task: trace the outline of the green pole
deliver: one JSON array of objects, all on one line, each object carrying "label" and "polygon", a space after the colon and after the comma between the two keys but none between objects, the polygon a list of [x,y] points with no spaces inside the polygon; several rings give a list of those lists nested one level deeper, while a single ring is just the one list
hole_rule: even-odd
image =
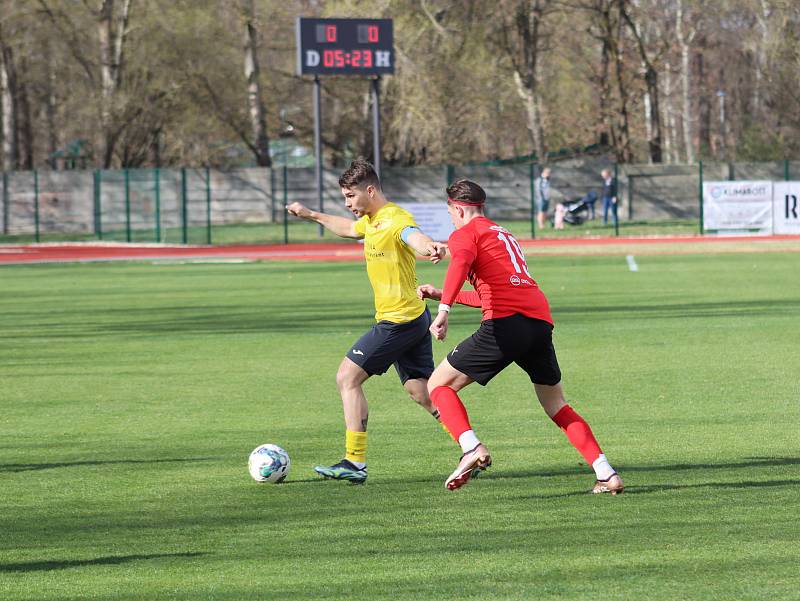
[{"label": "green pole", "polygon": [[628,174],[628,207],[629,221],[632,221],[633,217],[634,205],[633,201],[634,199],[634,184],[635,180],[634,175]]},{"label": "green pole", "polygon": [[288,227],[288,211],[285,209],[288,204],[288,169],[285,162],[282,168],[283,172],[282,175],[283,193],[284,217],[283,221],[284,229],[284,244],[289,244]]},{"label": "green pole", "polygon": [[4,171],[2,179],[3,212],[3,233],[8,234],[9,203],[8,186],[8,173]]},{"label": "green pole", "polygon": [[445,187],[449,187],[453,182],[455,178],[455,169],[453,165],[448,164],[446,167],[446,180]]},{"label": "green pole", "polygon": [[101,197],[102,170],[96,168],[95,172],[94,199],[94,211],[95,233],[99,241],[103,239],[102,224]]},{"label": "green pole", "polygon": [[614,216],[615,236],[618,237],[619,235],[619,197],[620,199],[619,192],[618,167],[618,163],[615,162],[614,167],[614,183],[616,195],[616,203],[614,206]]},{"label": "green pole", "polygon": [[785,158],[784,163],[784,179],[785,181],[789,181],[790,179],[789,160]]},{"label": "green pole", "polygon": [[206,180],[206,216],[207,244],[212,245],[211,216],[211,189],[210,170],[207,166],[205,170]]},{"label": "green pole", "polygon": [[698,190],[699,202],[699,215],[700,235],[703,235],[704,227],[704,214],[703,191],[703,164],[702,160],[698,162],[699,168],[699,186]]},{"label": "green pole", "polygon": [[188,241],[187,220],[188,215],[187,210],[187,173],[186,168],[181,168],[181,205],[182,227],[182,243],[186,245]]},{"label": "green pole", "polygon": [[273,167],[270,167],[270,189],[271,209],[270,207],[271,216],[270,223],[275,224],[276,219],[276,201],[275,203],[276,186],[275,177],[276,179],[275,170]]},{"label": "green pole", "polygon": [[125,197],[126,232],[126,241],[131,243],[131,218],[130,195],[130,184],[129,169],[125,168],[124,173]]},{"label": "green pole", "polygon": [[38,243],[40,240],[40,233],[39,210],[39,196],[38,175],[38,171],[34,169],[33,173],[34,177],[34,207],[35,229],[35,241]]},{"label": "green pole", "polygon": [[154,185],[155,207],[155,240],[157,244],[161,241],[161,221],[160,190],[160,168],[154,168]]},{"label": "green pole", "polygon": [[530,199],[530,212],[531,234],[531,238],[535,240],[536,234],[535,228],[536,218],[535,195],[535,179],[536,163],[532,161],[529,165],[529,177]]}]

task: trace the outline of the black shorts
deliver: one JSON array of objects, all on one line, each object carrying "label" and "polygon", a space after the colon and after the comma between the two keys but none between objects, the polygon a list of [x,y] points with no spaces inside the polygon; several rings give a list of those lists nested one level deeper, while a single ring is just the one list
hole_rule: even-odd
[{"label": "black shorts", "polygon": [[400,324],[381,320],[353,344],[346,356],[367,372],[370,376],[384,374],[393,363],[403,384],[409,379],[429,378],[434,368],[431,335],[429,331],[431,317],[427,308],[420,316],[410,322]]},{"label": "black shorts", "polygon": [[485,385],[496,375],[513,361],[529,374],[531,382],[536,384],[555,385],[561,381],[561,374],[552,341],[553,326],[541,320],[517,314],[507,317],[485,320],[473,335],[460,343],[447,356],[448,363],[480,384]]}]

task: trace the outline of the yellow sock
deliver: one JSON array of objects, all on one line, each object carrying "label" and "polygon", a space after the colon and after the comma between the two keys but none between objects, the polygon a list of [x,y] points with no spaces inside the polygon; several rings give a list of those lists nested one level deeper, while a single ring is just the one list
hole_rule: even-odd
[{"label": "yellow sock", "polygon": [[367,432],[357,432],[346,430],[346,450],[345,459],[352,462],[366,463]]}]

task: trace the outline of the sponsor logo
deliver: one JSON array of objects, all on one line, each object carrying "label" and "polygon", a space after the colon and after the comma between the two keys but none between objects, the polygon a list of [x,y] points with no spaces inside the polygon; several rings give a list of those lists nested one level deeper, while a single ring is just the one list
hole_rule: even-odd
[{"label": "sponsor logo", "polygon": [[787,220],[791,218],[798,219],[798,197],[795,195],[786,194],[785,199],[785,217]]},{"label": "sponsor logo", "polygon": [[512,275],[510,278],[510,283],[514,286],[519,286],[521,282],[521,279],[516,275]]},{"label": "sponsor logo", "polygon": [[350,352],[355,355],[364,355],[363,351],[354,349]]}]

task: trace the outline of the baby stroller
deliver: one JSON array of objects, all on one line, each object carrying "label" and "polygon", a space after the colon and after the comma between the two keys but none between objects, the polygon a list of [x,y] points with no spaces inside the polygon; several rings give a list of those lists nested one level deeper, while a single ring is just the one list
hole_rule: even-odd
[{"label": "baby stroller", "polygon": [[554,218],[554,225],[558,230],[564,222],[573,225],[580,225],[590,217],[594,218],[594,205],[597,200],[597,193],[594,191],[590,191],[585,195],[559,204],[556,208],[556,214]]}]

